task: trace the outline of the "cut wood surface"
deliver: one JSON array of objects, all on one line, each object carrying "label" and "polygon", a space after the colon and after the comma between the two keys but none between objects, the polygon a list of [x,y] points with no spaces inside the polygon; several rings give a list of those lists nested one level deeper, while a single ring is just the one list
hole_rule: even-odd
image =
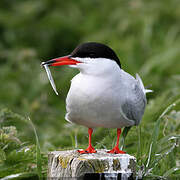
[{"label": "cut wood surface", "polygon": [[131,176],[135,176],[135,171],[136,161],[135,157],[132,156],[128,154],[111,154],[107,153],[107,150],[97,150],[97,153],[91,154],[81,154],[76,151],[78,150],[70,150],[66,151],[57,151],[49,152],[48,157],[48,179],[55,179],[53,178],[59,179],[74,177],[74,178],[87,176],[87,174],[93,174],[95,173],[100,174],[106,176],[110,175],[114,176],[114,174],[121,174],[121,176],[128,177],[124,179],[127,179]]}]

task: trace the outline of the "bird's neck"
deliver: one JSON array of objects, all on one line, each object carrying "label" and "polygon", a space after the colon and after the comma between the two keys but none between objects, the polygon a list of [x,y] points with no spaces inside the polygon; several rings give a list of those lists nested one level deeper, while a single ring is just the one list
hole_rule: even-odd
[{"label": "bird's neck", "polygon": [[121,71],[121,70],[117,63],[114,61],[102,58],[101,59],[99,58],[98,60],[94,60],[94,63],[93,61],[90,63],[81,63],[76,66],[80,71],[83,76],[83,74],[86,75],[102,77],[111,76],[118,74],[119,75]]}]

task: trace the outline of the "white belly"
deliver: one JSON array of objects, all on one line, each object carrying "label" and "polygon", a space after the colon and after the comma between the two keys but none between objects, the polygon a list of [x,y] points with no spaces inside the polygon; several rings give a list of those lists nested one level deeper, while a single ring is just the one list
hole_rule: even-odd
[{"label": "white belly", "polygon": [[117,82],[114,84],[108,82],[108,80],[102,78],[98,79],[97,77],[88,76],[84,77],[86,76],[79,74],[74,78],[73,78],[72,82],[66,101],[66,105],[67,113],[65,118],[69,121],[92,128],[96,127],[115,128],[120,128],[126,126],[130,126],[134,125],[134,121],[129,120],[122,115],[120,104],[119,91],[118,87],[116,87]]}]

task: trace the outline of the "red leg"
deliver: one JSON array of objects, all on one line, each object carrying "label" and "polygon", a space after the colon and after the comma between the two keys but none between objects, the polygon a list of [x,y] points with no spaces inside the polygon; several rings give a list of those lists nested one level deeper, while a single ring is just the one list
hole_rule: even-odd
[{"label": "red leg", "polygon": [[91,142],[91,138],[93,131],[93,129],[91,128],[88,129],[89,139],[89,145],[87,149],[83,150],[78,150],[78,152],[82,154],[87,153],[96,153],[97,151],[92,147]]},{"label": "red leg", "polygon": [[119,154],[125,154],[125,152],[119,149],[119,138],[121,134],[121,129],[117,129],[117,142],[115,146],[112,150],[111,150],[106,153]]}]

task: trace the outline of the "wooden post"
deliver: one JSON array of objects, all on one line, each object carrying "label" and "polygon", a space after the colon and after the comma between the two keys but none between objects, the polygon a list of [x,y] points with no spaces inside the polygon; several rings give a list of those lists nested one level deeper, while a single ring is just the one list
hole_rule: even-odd
[{"label": "wooden post", "polygon": [[54,151],[49,153],[48,156],[48,180],[61,179],[73,178],[84,179],[119,179],[123,180],[134,179],[135,177],[135,171],[136,161],[135,157],[131,156],[127,154],[112,154],[106,153],[106,150],[97,150],[97,153],[91,154],[81,154],[76,151],[78,150],[71,150],[67,151]]}]

